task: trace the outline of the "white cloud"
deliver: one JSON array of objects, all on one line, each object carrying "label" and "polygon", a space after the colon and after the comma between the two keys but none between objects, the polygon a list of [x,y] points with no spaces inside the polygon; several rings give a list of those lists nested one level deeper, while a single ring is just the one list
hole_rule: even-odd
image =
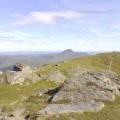
[{"label": "white cloud", "polygon": [[93,34],[95,34],[93,35],[98,37],[96,38],[103,39],[109,39],[107,40],[113,39],[120,38],[120,34],[119,31],[117,31],[113,29],[109,31],[106,31],[105,28],[97,27],[91,27],[93,28],[89,28],[89,32]]},{"label": "white cloud", "polygon": [[0,31],[0,51],[24,51],[25,49],[25,51],[29,50],[27,51],[34,50],[32,51],[39,49],[39,47],[43,45],[43,40],[41,40],[41,37],[33,35],[29,33],[18,31]]},{"label": "white cloud", "polygon": [[9,32],[11,31],[6,32],[4,31],[0,31],[0,37],[6,37],[4,36],[9,37],[29,37],[30,35],[24,32],[18,31],[13,31]]},{"label": "white cloud", "polygon": [[[44,35],[42,38],[42,33],[41,33],[37,36],[29,33],[18,31],[0,31],[0,51],[40,51],[46,51],[63,50],[69,48],[74,49],[72,50],[83,51],[105,51],[120,50],[119,48],[120,42],[119,37],[114,37],[118,35],[116,32],[116,34],[112,34],[111,32],[111,36],[107,33],[103,34],[102,32],[100,35],[97,39],[93,37],[94,38],[75,38],[73,39],[69,37],[64,38],[63,36],[57,38],[57,41],[56,38],[49,38],[49,39],[44,37]],[[114,39],[114,43],[113,41]]]},{"label": "white cloud", "polygon": [[4,44],[9,43],[13,43],[14,44],[23,42],[25,39],[28,39],[32,36],[29,34],[24,32],[18,31],[0,31],[0,42],[2,43],[6,43]]},{"label": "white cloud", "polygon": [[69,19],[73,19],[78,18],[83,16],[83,14],[79,12],[73,11],[67,11],[59,12],[61,11],[55,12],[57,11],[53,11],[51,12],[32,12],[25,16],[22,16],[19,20],[14,22],[13,24],[21,25],[25,25],[33,23],[40,23],[49,24],[53,24],[57,22],[57,20],[61,19],[59,18]]},{"label": "white cloud", "polygon": [[113,29],[118,30],[120,30],[120,24],[113,26]]}]

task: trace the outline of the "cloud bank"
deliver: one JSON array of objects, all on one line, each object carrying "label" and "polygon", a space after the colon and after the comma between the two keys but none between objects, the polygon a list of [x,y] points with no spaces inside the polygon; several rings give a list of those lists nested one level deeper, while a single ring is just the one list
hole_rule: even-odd
[{"label": "cloud bank", "polygon": [[14,22],[14,24],[19,25],[24,25],[36,23],[52,24],[54,24],[60,19],[67,19],[67,20],[79,18],[83,16],[83,14],[79,12],[71,11],[62,11],[64,12],[57,11],[47,12],[43,11],[45,12],[32,12],[24,16],[23,16],[18,20]]}]

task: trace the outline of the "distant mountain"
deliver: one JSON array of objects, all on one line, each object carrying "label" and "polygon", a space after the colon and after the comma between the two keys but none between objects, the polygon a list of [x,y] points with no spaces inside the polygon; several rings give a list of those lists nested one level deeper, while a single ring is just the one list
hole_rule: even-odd
[{"label": "distant mountain", "polygon": [[12,69],[14,64],[18,63],[27,64],[33,67],[35,67],[39,65],[44,64],[50,63],[63,61],[69,59],[76,58],[84,56],[86,56],[89,54],[82,52],[74,52],[73,50],[69,49],[66,50],[59,53],[57,52],[41,52],[43,53],[39,52],[33,53],[34,52],[30,53],[26,52],[26,54],[24,53],[25,54],[21,53],[11,53],[7,54],[3,55],[5,54],[0,54],[0,70],[6,71],[4,70],[10,70]]},{"label": "distant mountain", "polygon": [[69,59],[81,57],[86,56],[88,56],[88,54],[84,52],[74,52],[74,51],[70,49],[67,49],[62,52],[57,54],[52,58],[54,59],[51,59],[51,62],[55,62],[62,61]]}]

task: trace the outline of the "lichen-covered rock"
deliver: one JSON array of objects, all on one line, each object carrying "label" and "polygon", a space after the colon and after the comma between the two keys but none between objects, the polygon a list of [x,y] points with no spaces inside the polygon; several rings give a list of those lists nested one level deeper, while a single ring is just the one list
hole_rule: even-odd
[{"label": "lichen-covered rock", "polygon": [[84,90],[86,89],[79,91],[67,91],[69,92],[65,91],[60,91],[53,97],[52,102],[55,103],[59,103],[63,101],[72,102],[72,103],[77,102],[88,101],[92,100],[103,101],[109,101],[113,102],[111,101],[115,100],[115,95],[113,94],[109,91],[103,91],[88,89]]},{"label": "lichen-covered rock", "polygon": [[30,66],[21,64],[22,63],[18,63],[14,65],[13,71],[27,71],[31,70]]},{"label": "lichen-covered rock", "polygon": [[104,71],[88,71],[88,70],[86,71],[78,72],[68,79],[58,87],[56,89],[50,90],[47,92],[46,93],[52,96],[51,97],[48,101],[52,104],[50,104],[42,110],[41,110],[37,113],[44,115],[54,115],[63,113],[78,112],[83,113],[81,112],[90,111],[97,111],[102,109],[103,106],[104,108],[104,101],[108,101],[113,102],[111,101],[115,100],[115,94],[120,95],[119,89],[120,87],[120,83],[119,85],[120,80],[116,73],[112,72]]},{"label": "lichen-covered rock", "polygon": [[88,72],[80,73],[75,74],[75,75],[64,82],[61,86],[59,90],[54,96],[51,101],[51,102],[60,103],[58,102],[63,101],[77,102],[86,101],[94,100],[101,101],[113,101],[115,99],[115,95],[119,95],[120,93],[119,91],[120,85],[116,83],[114,79],[117,79],[119,82],[119,80],[118,76],[114,75],[114,72],[111,79],[111,73],[101,72],[90,71]]},{"label": "lichen-covered rock", "polygon": [[42,79],[40,78],[42,77],[40,77],[34,73],[36,72],[30,68],[31,67],[26,65],[22,67],[20,66],[22,66],[21,63],[19,67],[19,65],[17,66],[16,64],[16,71],[8,71],[0,75],[0,83],[16,84],[22,84],[25,80],[29,80],[33,82],[35,82]]},{"label": "lichen-covered rock", "polygon": [[42,79],[38,76],[33,72],[34,73],[30,72],[31,73],[22,71],[17,72],[13,72],[9,71],[7,74],[7,82],[11,84],[18,84],[22,83],[26,80],[31,80],[29,81],[35,82],[39,80],[40,80]]},{"label": "lichen-covered rock", "polygon": [[104,106],[104,104],[100,102],[90,101],[88,102],[73,103],[65,104],[51,104],[46,107],[42,110],[41,110],[37,113],[40,114],[47,116],[49,115],[50,116],[58,114],[67,113],[73,112],[71,113],[76,112],[82,113],[85,112],[93,112],[101,110]]},{"label": "lichen-covered rock", "polygon": [[53,81],[57,83],[63,83],[66,79],[65,75],[64,75],[58,70],[56,71],[50,71],[46,77],[47,80],[49,80]]}]

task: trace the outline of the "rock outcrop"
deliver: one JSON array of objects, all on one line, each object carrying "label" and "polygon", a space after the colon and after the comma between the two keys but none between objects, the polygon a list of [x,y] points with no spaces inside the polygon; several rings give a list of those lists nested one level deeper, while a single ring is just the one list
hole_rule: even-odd
[{"label": "rock outcrop", "polygon": [[31,69],[30,66],[21,64],[19,63],[18,63],[14,65],[13,70],[14,71],[21,71],[30,70]]},{"label": "rock outcrop", "polygon": [[13,69],[13,71],[7,71],[0,74],[0,83],[4,83],[15,84],[22,84],[26,79],[31,81],[34,82],[38,81],[39,80],[49,80],[57,83],[60,84],[62,83],[67,79],[65,75],[63,74],[58,70],[54,71],[56,70],[51,70],[48,74],[44,75],[41,74],[39,75],[36,74],[36,69],[32,70],[34,69],[31,69],[31,67],[27,65],[17,64],[16,64]]},{"label": "rock outcrop", "polygon": [[67,79],[65,75],[64,75],[58,70],[56,71],[50,71],[48,74],[48,76],[47,74],[45,79],[56,82],[57,83],[62,83]]},{"label": "rock outcrop", "polygon": [[27,65],[17,64],[13,67],[15,68],[13,70],[15,71],[8,71],[4,73],[3,72],[4,76],[2,75],[0,75],[4,77],[0,77],[0,82],[2,83],[5,82],[3,83],[14,84],[22,84],[25,80],[29,80],[33,82],[35,82],[39,80],[41,80],[41,78],[35,74],[35,71],[30,68],[31,67]]},{"label": "rock outcrop", "polygon": [[104,71],[100,72],[92,71],[83,71],[85,72],[80,72],[76,74],[75,74],[70,78],[66,80],[62,85],[57,88],[53,90],[48,91],[47,93],[52,96],[51,97],[48,101],[52,104],[49,105],[44,109],[38,112],[45,115],[45,111],[49,114],[65,113],[70,112],[80,112],[89,111],[90,109],[94,111],[94,109],[100,110],[104,105],[104,102],[106,101],[113,102],[111,101],[115,100],[115,95],[120,95],[120,80],[116,73],[112,72]]},{"label": "rock outcrop", "polygon": [[[118,96],[119,92],[120,85],[116,83],[116,81],[118,82],[120,81],[118,77],[117,77],[115,73],[99,72],[87,72],[85,73],[75,74],[74,76],[67,80],[62,84],[60,89],[57,94],[55,94],[52,100],[52,102],[58,102],[66,100],[68,101],[68,100],[72,102],[77,102],[93,100],[106,101],[113,101],[115,98],[116,93]],[[112,78],[114,75],[114,79]]]}]

